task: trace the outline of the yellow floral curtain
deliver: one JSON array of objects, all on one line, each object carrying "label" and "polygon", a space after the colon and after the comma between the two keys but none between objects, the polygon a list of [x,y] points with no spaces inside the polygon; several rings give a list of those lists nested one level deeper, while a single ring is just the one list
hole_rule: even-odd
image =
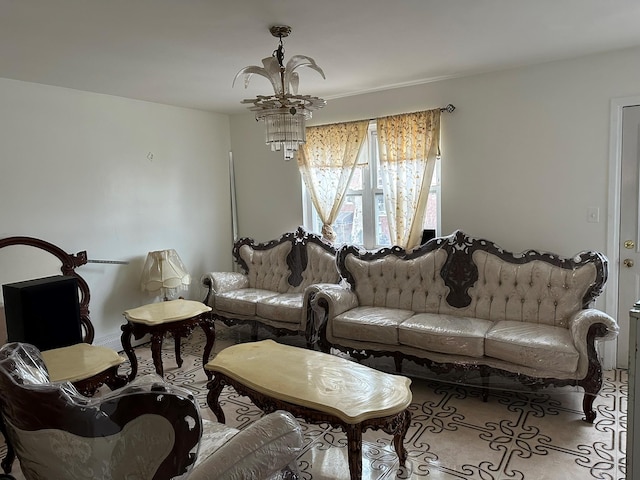
[{"label": "yellow floral curtain", "polygon": [[332,226],[336,219],[340,210],[360,152],[365,141],[369,120],[342,123],[306,128],[306,143],[298,150],[297,161],[305,185],[308,190],[314,206],[323,223],[322,232],[323,238],[331,242],[335,241],[335,235]]},{"label": "yellow floral curtain", "polygon": [[428,197],[436,159],[439,154],[440,128],[440,109],[432,110],[379,118],[377,120],[377,129],[380,164],[387,217],[392,244],[408,249],[419,245],[425,216]]}]

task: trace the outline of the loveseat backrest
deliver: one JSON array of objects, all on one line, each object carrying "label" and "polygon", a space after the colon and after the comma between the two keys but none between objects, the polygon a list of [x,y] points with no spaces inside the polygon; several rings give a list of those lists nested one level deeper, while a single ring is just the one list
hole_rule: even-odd
[{"label": "loveseat backrest", "polygon": [[300,284],[291,288],[291,292],[303,292],[308,286],[319,283],[339,283],[340,279],[336,264],[335,255],[335,249],[331,246],[323,242],[319,243],[315,241],[308,241],[305,248],[307,258],[306,267],[302,271],[301,280]]},{"label": "loveseat backrest", "polygon": [[271,246],[270,248],[260,248],[260,245],[243,244],[238,249],[238,257],[241,261],[240,265],[245,267],[245,271],[247,274],[250,288],[263,289],[273,291],[280,293],[286,293],[289,287],[287,280],[290,273],[286,260],[291,250],[291,243],[287,242],[283,242]]},{"label": "loveseat backrest", "polygon": [[237,263],[248,276],[250,288],[264,289],[284,293],[302,292],[307,287],[315,283],[337,283],[340,279],[335,262],[336,249],[317,235],[306,231],[300,226],[296,231],[283,234],[279,239],[263,243],[256,243],[250,238],[243,238],[234,243],[233,254]]},{"label": "loveseat backrest", "polygon": [[478,279],[469,290],[471,304],[467,308],[473,312],[473,316],[494,321],[507,320],[538,323],[567,328],[570,316],[582,309],[585,296],[597,280],[597,269],[594,262],[587,262],[580,266],[570,261],[563,266],[541,259],[535,259],[535,255],[527,257],[528,261],[520,264],[483,250],[475,250],[472,255],[474,264],[478,269]]},{"label": "loveseat backrest", "polygon": [[470,237],[460,230],[448,236],[435,238],[410,253],[398,247],[386,248],[376,251],[365,251],[353,246],[346,246],[340,249],[337,256],[338,269],[357,295],[360,305],[382,306],[407,309],[412,311],[462,315],[491,320],[509,320],[546,323],[566,327],[569,316],[582,308],[587,308],[603,290],[607,277],[607,258],[597,252],[582,252],[571,258],[563,258],[558,255],[529,250],[517,255],[506,251],[489,241]]},{"label": "loveseat backrest", "polygon": [[338,253],[338,266],[342,274],[357,295],[360,306],[369,306],[397,308],[421,312],[438,312],[449,291],[440,274],[447,257],[446,251],[439,249],[420,250],[409,253],[398,247],[381,249],[375,252],[360,251],[355,246],[345,246]]}]

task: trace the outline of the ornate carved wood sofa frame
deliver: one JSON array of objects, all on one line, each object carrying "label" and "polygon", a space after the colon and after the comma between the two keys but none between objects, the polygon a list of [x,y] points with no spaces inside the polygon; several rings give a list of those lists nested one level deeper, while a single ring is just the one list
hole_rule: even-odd
[{"label": "ornate carved wood sofa frame", "polygon": [[250,238],[241,238],[233,245],[233,257],[243,272],[209,272],[202,277],[202,283],[207,289],[207,294],[203,302],[213,308],[212,315],[227,325],[251,324],[254,340],[259,325],[278,335],[296,335],[304,332],[309,308],[305,292],[314,283],[336,283],[340,280],[335,261],[336,249],[318,236],[299,227],[296,231],[283,234],[279,239],[257,244]]},{"label": "ornate carved wood sofa frame", "polygon": [[602,385],[602,369],[595,346],[596,340],[614,338],[619,329],[614,318],[590,306],[601,292],[607,279],[607,259],[598,252],[582,252],[570,259],[532,250],[517,254],[509,253],[488,240],[472,238],[457,230],[451,236],[433,239],[412,252],[396,247],[371,252],[345,245],[337,253],[337,268],[349,285],[316,285],[312,287],[310,302],[316,315],[307,333],[309,344],[318,343],[323,352],[335,347],[360,359],[372,356],[392,356],[399,372],[404,359],[412,360],[437,372],[475,372],[482,379],[483,397],[487,398],[490,375],[495,373],[515,378],[528,387],[576,385],[584,389],[583,409],[588,422],[595,420],[593,402]]}]

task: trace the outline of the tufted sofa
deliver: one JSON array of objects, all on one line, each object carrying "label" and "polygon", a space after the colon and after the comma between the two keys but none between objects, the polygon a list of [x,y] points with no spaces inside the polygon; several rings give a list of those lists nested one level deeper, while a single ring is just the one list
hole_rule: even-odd
[{"label": "tufted sofa", "polygon": [[451,236],[433,239],[412,252],[395,247],[372,252],[345,245],[337,253],[337,266],[349,287],[331,284],[313,286],[311,303],[316,316],[309,334],[309,343],[317,343],[325,352],[334,347],[361,358],[372,356],[393,356],[398,372],[406,358],[440,371],[476,371],[482,380],[486,400],[490,374],[496,373],[514,378],[533,388],[546,385],[577,385],[585,389],[583,407],[588,423],[594,420],[593,402],[602,385],[602,370],[595,347],[596,340],[615,338],[619,327],[614,319],[591,306],[604,287],[607,277],[607,259],[597,252],[583,252],[570,259],[531,250],[516,255],[505,251],[490,241],[468,237],[464,232],[456,231]]},{"label": "tufted sofa", "polygon": [[213,316],[228,325],[247,323],[252,325],[254,340],[257,333],[257,327],[261,326],[279,335],[303,333],[306,328],[306,320],[309,307],[305,293],[310,286],[317,283],[337,283],[340,279],[335,262],[336,249],[317,235],[309,233],[300,227],[296,231],[283,234],[279,239],[263,243],[255,243],[253,239],[243,238],[234,243],[233,255],[242,272],[209,272],[202,277],[202,283],[207,289],[207,294],[203,302],[212,307]]}]

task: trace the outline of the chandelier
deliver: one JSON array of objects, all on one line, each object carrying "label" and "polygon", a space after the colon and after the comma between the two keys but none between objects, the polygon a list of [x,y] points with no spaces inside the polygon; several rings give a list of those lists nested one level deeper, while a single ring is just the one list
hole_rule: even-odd
[{"label": "chandelier", "polygon": [[266,96],[260,95],[252,99],[245,99],[241,103],[250,105],[248,109],[255,112],[256,121],[264,121],[266,129],[266,144],[271,146],[272,151],[284,151],[285,160],[292,159],[299,146],[306,142],[305,127],[306,121],[312,117],[312,111],[325,105],[326,101],[317,97],[298,94],[299,75],[295,71],[298,67],[306,66],[316,71],[325,79],[324,72],[315,62],[312,58],[302,55],[295,55],[284,65],[284,48],[282,40],[291,33],[291,27],[276,25],[269,28],[273,36],[279,38],[279,46],[270,57],[262,59],[263,67],[255,66],[248,66],[239,71],[233,82],[233,86],[240,75],[244,75],[244,84],[246,89],[253,74],[262,75],[270,81],[274,90],[274,94]]}]

